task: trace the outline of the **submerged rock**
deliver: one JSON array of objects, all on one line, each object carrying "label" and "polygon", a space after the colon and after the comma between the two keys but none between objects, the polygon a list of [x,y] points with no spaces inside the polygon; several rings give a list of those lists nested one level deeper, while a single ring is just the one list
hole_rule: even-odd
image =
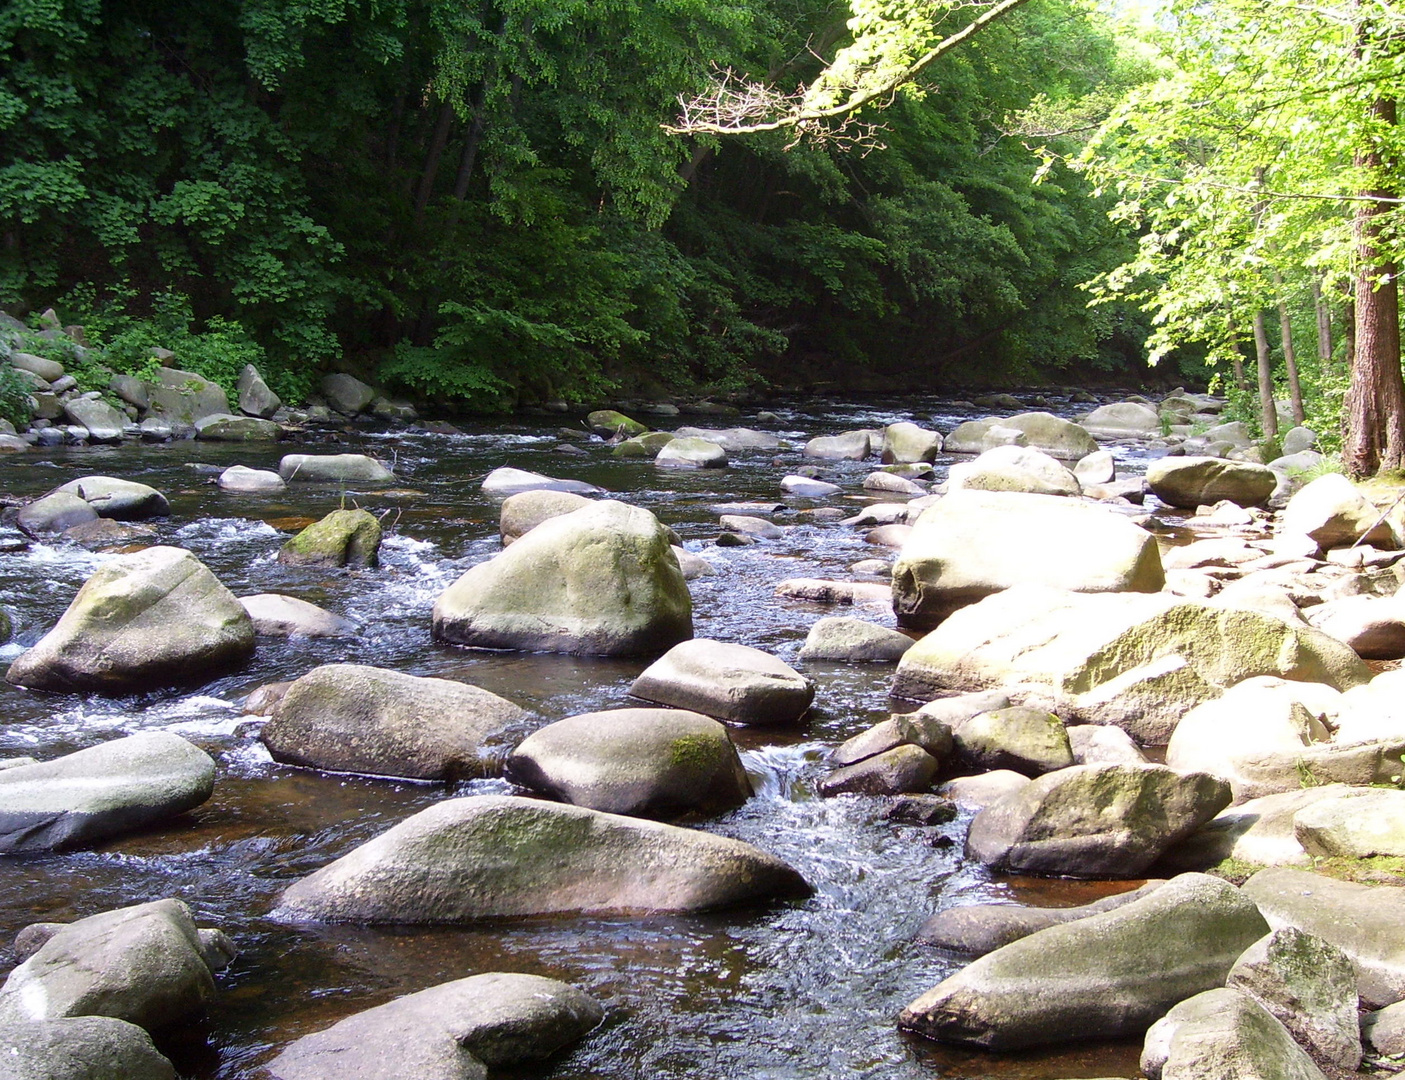
[{"label": "submerged rock", "polygon": [[1141,899],[1165,883],[1161,880],[1152,880],[1137,888],[1074,907],[1058,908],[1036,907],[1020,904],[977,904],[945,909],[932,916],[919,929],[915,937],[917,942],[968,955],[981,956],[1041,930],[1112,910]]},{"label": "submerged rock", "polygon": [[437,924],[567,913],[630,914],[698,911],[809,895],[809,888],[796,870],[751,845],[707,833],[555,803],[507,796],[478,796],[440,801],[284,891],[276,913],[284,919],[363,923]]}]

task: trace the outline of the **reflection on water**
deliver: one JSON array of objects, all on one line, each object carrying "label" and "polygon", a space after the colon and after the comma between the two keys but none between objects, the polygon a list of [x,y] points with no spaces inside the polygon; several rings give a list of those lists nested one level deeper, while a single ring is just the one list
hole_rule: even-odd
[{"label": "reflection on water", "polygon": [[[966,818],[934,830],[886,823],[877,799],[816,799],[813,786],[829,747],[888,715],[889,667],[815,664],[816,706],[804,725],[734,732],[758,796],[705,828],[757,844],[794,864],[817,889],[811,900],[786,907],[677,918],[542,920],[449,929],[285,926],[266,919],[280,889],[440,798],[508,790],[503,781],[423,784],[314,773],[271,763],[238,703],[255,687],[340,660],[474,682],[531,710],[531,728],[579,712],[629,705],[628,687],[645,662],[464,650],[430,640],[432,601],[465,569],[497,553],[497,505],[478,489],[482,475],[502,464],[587,481],[653,510],[717,571],[692,583],[696,635],[751,644],[794,662],[811,622],[840,610],[775,598],[775,585],[789,577],[847,577],[849,564],[886,553],[864,543],[861,531],[807,518],[814,501],[781,498],[779,478],[805,464],[798,451],[807,436],[934,415],[942,431],[969,417],[938,402],[898,407],[856,406],[777,410],[785,451],[737,456],[724,471],[682,472],[612,458],[598,442],[586,458],[554,454],[556,419],[470,430],[458,436],[350,431],[318,439],[308,452],[366,451],[395,461],[397,487],[383,492],[300,485],[272,497],[225,494],[212,480],[228,464],[273,468],[287,447],[199,445],[44,450],[2,463],[4,492],[32,496],[81,475],[100,473],[140,480],[164,491],[173,506],[157,540],[190,548],[238,594],[284,591],[358,621],[364,632],[353,640],[263,640],[247,668],[199,687],[114,699],[38,694],[3,686],[0,754],[50,757],[138,730],[165,727],[214,754],[221,773],[211,802],[176,821],[88,852],[0,861],[0,939],[39,919],[69,920],[113,907],[174,895],[190,904],[201,924],[224,927],[241,947],[208,1019],[160,1039],[185,1076],[249,1077],[285,1043],[356,1011],[439,982],[493,969],[537,973],[576,982],[607,1004],[609,1021],[571,1054],[529,1075],[578,1080],[998,1077],[1007,1080],[1134,1073],[1135,1046],[990,1058],[908,1040],[892,1024],[899,1008],[958,967],[951,958],[911,945],[912,931],[941,906],[1020,894],[1018,882],[995,882],[959,858]],[[0,598],[25,646],[43,634],[104,556],[63,545],[35,544],[0,557]],[[389,530],[378,571],[290,570],[274,558],[288,528],[352,504],[377,513]],[[718,549],[715,504],[745,499],[783,503],[784,538],[747,547]],[[872,462],[823,462],[822,473],[855,495]],[[1039,903],[1083,902],[1092,895],[1040,884]],[[865,608],[860,615],[892,626],[891,612]]]}]

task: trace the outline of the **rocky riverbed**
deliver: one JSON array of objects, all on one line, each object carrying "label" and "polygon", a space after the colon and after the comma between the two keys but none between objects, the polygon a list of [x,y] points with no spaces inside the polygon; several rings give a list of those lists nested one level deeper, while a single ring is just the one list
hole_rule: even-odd
[{"label": "rocky riverbed", "polygon": [[[10,634],[4,753],[41,763],[0,770],[0,928],[20,935],[0,1009],[17,1047],[98,1046],[197,1077],[356,1075],[346,1048],[379,1047],[417,1074],[579,1077],[1223,1077],[1246,1052],[1292,1076],[1354,1069],[1343,1016],[1394,1002],[1403,945],[1387,928],[1356,941],[1333,930],[1358,910],[1393,910],[1395,890],[1308,878],[1313,860],[1391,857],[1404,732],[1391,687],[1405,629],[1394,608],[1399,529],[1384,509],[1331,473],[1311,485],[1289,465],[1263,466],[1237,431],[1207,439],[1216,402],[1181,394],[1158,406],[1125,401],[1093,414],[1068,400],[789,406],[664,438],[558,418],[441,432],[350,422],[300,427],[293,442],[106,443],[15,448],[0,486],[15,504],[0,563]],[[136,970],[121,1007],[84,998],[49,1016],[112,1016],[110,1030],[36,1029],[32,1003],[68,954],[101,973]],[[1273,989],[1305,949],[1337,982]],[[1243,890],[1199,874],[1228,858],[1253,875]],[[1274,997],[1315,1001],[1298,1024]],[[1367,1061],[1391,1049],[1388,1009]],[[160,954],[188,983],[147,970]]]}]

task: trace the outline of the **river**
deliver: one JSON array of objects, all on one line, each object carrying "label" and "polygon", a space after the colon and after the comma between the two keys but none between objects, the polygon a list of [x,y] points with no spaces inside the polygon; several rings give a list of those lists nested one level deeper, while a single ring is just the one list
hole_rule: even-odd
[{"label": "river", "polygon": [[[522,971],[568,980],[598,997],[608,1020],[569,1054],[521,1075],[564,1080],[929,1080],[934,1077],[1028,1080],[1135,1074],[1139,1043],[1000,1056],[942,1048],[898,1033],[893,1021],[901,1006],[960,967],[959,960],[910,943],[917,926],[942,906],[1009,897],[1062,905],[1101,896],[1106,886],[997,879],[960,857],[968,815],[934,830],[883,821],[883,800],[854,796],[822,801],[812,791],[828,748],[889,715],[890,664],[797,664],[796,655],[815,619],[849,612],[892,626],[892,611],[835,609],[775,598],[774,585],[789,577],[851,578],[850,564],[887,553],[864,542],[863,530],[807,518],[813,506],[864,506],[861,482],[876,462],[811,462],[799,454],[807,437],[908,419],[945,431],[975,414],[936,399],[869,404],[795,403],[761,426],[790,441],[790,450],[734,455],[726,470],[682,471],[614,458],[582,429],[572,440],[586,455],[559,453],[568,417],[513,418],[445,435],[360,428],[314,431],[297,445],[197,444],[43,449],[0,462],[0,492],[30,497],[82,475],[114,475],[156,486],[172,504],[156,541],[190,548],[237,595],[283,591],[361,622],[364,633],[354,640],[260,639],[255,659],[236,674],[195,688],[114,699],[25,692],[0,683],[0,755],[54,756],[143,729],[174,730],[214,755],[220,771],[212,800],[174,823],[88,851],[0,861],[0,941],[34,920],[66,920],[170,895],[189,903],[200,925],[224,928],[240,949],[206,1021],[157,1037],[184,1077],[249,1078],[286,1042],[395,996],[482,971]],[[252,689],[339,660],[474,682],[533,711],[533,727],[577,713],[636,704],[625,692],[646,661],[469,651],[430,640],[432,602],[461,572],[497,551],[497,504],[480,493],[481,476],[501,464],[590,482],[655,513],[718,570],[691,583],[696,635],[761,647],[798,666],[817,683],[816,705],[802,726],[733,731],[759,794],[741,809],[701,827],[756,844],[795,865],[817,890],[809,901],[771,909],[652,919],[556,919],[454,929],[283,926],[265,917],[280,889],[425,806],[448,796],[510,790],[496,779],[446,786],[318,773],[272,763],[239,704]],[[102,556],[66,545],[24,544],[13,527],[0,527],[0,601],[17,623],[17,641],[0,652],[7,661],[50,628]],[[394,464],[397,486],[379,492],[296,485],[276,497],[226,494],[213,480],[229,464],[273,468],[286,452],[367,452]],[[291,531],[344,504],[386,515],[380,569],[346,574],[283,567],[274,556]],[[716,547],[717,505],[742,499],[787,503],[785,538],[744,547]],[[846,492],[827,501],[781,497],[780,477],[812,463]],[[679,420],[709,426],[755,423],[747,418]],[[1136,471],[1135,451],[1117,452]]]}]

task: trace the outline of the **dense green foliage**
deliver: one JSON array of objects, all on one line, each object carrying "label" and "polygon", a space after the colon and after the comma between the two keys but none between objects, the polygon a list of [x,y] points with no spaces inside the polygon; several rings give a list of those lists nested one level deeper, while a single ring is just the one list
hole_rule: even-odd
[{"label": "dense green foliage", "polygon": [[[944,60],[926,91],[905,95],[883,114],[885,151],[864,154],[821,143],[789,149],[779,135],[715,143],[667,136],[660,127],[718,64],[782,85],[813,78],[822,66],[806,46],[831,50],[849,40],[848,12],[809,0],[318,0],[292,5],[260,0],[201,0],[181,6],[142,0],[9,0],[0,22],[0,307],[38,311],[50,305],[103,341],[119,369],[138,370],[156,344],[227,386],[245,361],[257,361],[278,393],[297,400],[319,368],[345,366],[401,391],[498,409],[545,398],[590,399],[612,389],[727,388],[766,378],[781,386],[836,380],[906,389],[1136,369],[1145,329],[1133,307],[1088,308],[1076,285],[1128,256],[1128,241],[1080,177],[1058,166],[1036,187],[1029,152],[1001,126],[1037,94],[1054,103],[1092,93],[1114,62],[1110,38],[1067,0],[1035,0]],[[901,7],[866,3],[869,21]]]}]

